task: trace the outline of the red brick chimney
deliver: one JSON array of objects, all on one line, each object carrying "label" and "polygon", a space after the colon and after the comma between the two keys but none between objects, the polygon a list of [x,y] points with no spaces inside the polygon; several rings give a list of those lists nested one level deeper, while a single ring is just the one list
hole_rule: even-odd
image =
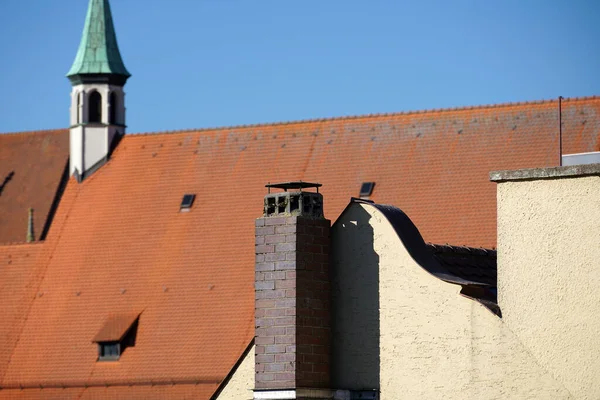
[{"label": "red brick chimney", "polygon": [[[303,182],[291,182],[268,185],[269,193],[265,198],[264,215],[256,220],[255,309],[255,399],[326,399],[331,398],[330,381],[330,357],[331,327],[329,257],[330,235],[330,221],[323,217],[323,200],[317,189],[322,185]],[[284,189],[283,192],[271,193],[272,188]],[[316,192],[302,190],[316,188]]]}]

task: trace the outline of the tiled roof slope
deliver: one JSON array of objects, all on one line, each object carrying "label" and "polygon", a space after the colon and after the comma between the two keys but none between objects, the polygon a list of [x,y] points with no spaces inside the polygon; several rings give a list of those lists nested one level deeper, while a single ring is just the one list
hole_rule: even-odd
[{"label": "tiled roof slope", "polygon": [[[495,246],[495,202],[495,185],[487,181],[490,170],[558,165],[558,125],[557,100],[476,107],[376,115],[190,131],[159,135],[163,137],[175,135],[193,136],[196,132],[205,143],[218,136],[228,143],[227,152],[239,152],[248,163],[256,160],[266,168],[277,163],[278,156],[295,161],[297,169],[289,175],[319,178],[329,186],[329,192],[349,189],[347,193],[327,202],[334,218],[346,204],[346,196],[356,196],[361,182],[371,180],[376,181],[376,188],[372,199],[400,206],[409,213],[428,241],[487,247]],[[21,179],[19,195],[8,193],[0,198],[2,224],[0,243],[24,240],[28,203],[36,208],[36,233],[41,233],[46,211],[50,206],[52,191],[39,188],[56,186],[60,172],[59,163],[39,168],[31,160],[36,158],[44,163],[57,158],[45,157],[49,142],[54,143],[60,135],[59,148],[54,150],[57,157],[68,157],[68,131],[0,135],[2,168],[7,176],[15,167],[28,169],[27,177],[16,174],[6,187],[17,186],[13,180]],[[600,150],[600,97],[563,99],[563,154]],[[270,161],[266,163],[261,152],[268,145]],[[223,146],[213,142],[210,151],[222,151]],[[230,159],[237,160],[235,155],[229,154]]]},{"label": "tiled roof slope", "polygon": [[[2,387],[33,386],[119,385],[125,383],[142,388],[147,382],[170,381],[176,386],[196,382],[217,387],[247,347],[254,335],[254,219],[261,214],[266,182],[298,180],[322,182],[326,216],[334,221],[364,180],[377,182],[372,200],[398,205],[409,214],[427,241],[489,247],[495,246],[495,185],[487,180],[490,170],[546,166],[558,164],[556,101],[527,104],[349,118],[150,135],[126,135],[113,154],[111,160],[81,184],[70,179],[44,245],[43,277],[29,311],[21,314],[23,328],[1,383]],[[600,144],[600,98],[564,100],[563,105],[564,153],[599,150]],[[128,347],[118,363],[96,362],[97,348],[92,341],[110,314],[140,313],[135,347]],[[185,192],[198,194],[191,212],[179,213],[179,205]]]},{"label": "tiled roof slope", "polygon": [[143,386],[128,386],[130,385],[78,388],[23,388],[7,389],[0,391],[0,400],[49,400],[47,399],[74,400],[152,400],[175,399],[209,399],[216,389],[215,385],[189,383],[191,384],[172,384],[164,382],[157,384],[149,383]]},{"label": "tiled roof slope", "polygon": [[[334,220],[346,205],[350,196],[357,196],[362,181],[376,181],[376,186],[371,199],[379,203],[398,205],[408,213],[428,242],[491,248],[496,246],[496,185],[489,181],[489,172],[493,170],[559,165],[557,100],[536,102],[343,118],[178,132],[152,139],[140,139],[139,146],[146,145],[144,157],[171,157],[165,151],[169,143],[177,148],[168,150],[205,182],[213,182],[219,186],[206,186],[207,191],[224,189],[226,195],[236,189],[261,186],[268,181],[299,179],[323,183],[326,216]],[[600,97],[564,99],[562,103],[563,133],[563,154],[600,150]]]},{"label": "tiled roof slope", "polygon": [[[199,200],[191,212],[179,214],[180,193],[199,188],[197,179],[192,189],[185,174],[178,180],[168,175],[172,161],[158,168],[143,168],[139,159],[132,164],[115,154],[114,159],[80,185],[72,178],[67,186],[48,236],[42,247],[51,254],[44,267],[44,278],[38,288],[30,311],[23,314],[24,326],[0,386],[4,388],[63,387],[135,386],[142,389],[161,385],[202,385],[215,390],[230,371],[253,338],[253,267],[247,263],[248,256],[237,248],[235,227],[231,239],[214,233],[218,225],[211,207]],[[97,346],[92,341],[111,314],[128,314],[140,312],[135,346],[126,349],[119,362],[97,362]],[[125,142],[135,142],[137,138],[132,137]]]},{"label": "tiled roof slope", "polygon": [[36,241],[40,237],[69,156],[69,135],[68,130],[55,130],[12,134],[0,134],[0,244],[12,242],[24,242],[26,238],[28,215],[28,208],[34,208],[34,227]]},{"label": "tiled roof slope", "polygon": [[0,351],[0,383],[7,369],[14,349],[18,342],[20,334],[42,278],[44,266],[43,257],[43,246],[39,244],[0,245]]}]

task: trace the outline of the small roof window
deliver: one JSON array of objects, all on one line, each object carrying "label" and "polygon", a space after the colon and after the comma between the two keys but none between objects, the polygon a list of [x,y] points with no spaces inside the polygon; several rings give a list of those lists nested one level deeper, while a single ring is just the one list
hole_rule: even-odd
[{"label": "small roof window", "polygon": [[363,198],[364,197],[368,197],[372,194],[375,184],[375,182],[363,182],[361,186],[360,191],[359,197]]},{"label": "small roof window", "polygon": [[191,211],[190,210],[195,200],[196,195],[194,194],[185,194],[183,197],[180,207],[180,211],[183,212]]},{"label": "small roof window", "polygon": [[100,330],[96,335],[92,341],[98,344],[98,361],[117,361],[126,348],[134,346],[137,333],[137,327],[140,313],[135,313],[131,314],[119,314],[109,316]]},{"label": "small roof window", "polygon": [[118,361],[120,357],[121,353],[121,344],[118,342],[102,342],[98,344],[98,361]]}]

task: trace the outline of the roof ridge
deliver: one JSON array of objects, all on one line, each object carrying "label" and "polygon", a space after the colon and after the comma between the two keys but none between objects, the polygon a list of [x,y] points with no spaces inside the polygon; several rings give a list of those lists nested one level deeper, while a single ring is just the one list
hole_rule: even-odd
[{"label": "roof ridge", "polygon": [[69,131],[69,128],[52,128],[50,129],[33,130],[25,131],[18,131],[0,132],[0,137],[5,136],[13,136],[27,134],[31,135],[36,134],[43,134],[54,133],[65,132],[65,133]]},{"label": "roof ridge", "polygon": [[[180,129],[149,132],[127,133],[124,136],[146,136],[168,134],[191,133],[248,128],[254,128],[298,124],[307,123],[352,120],[366,118],[374,118],[386,116],[395,116],[421,114],[426,114],[438,112],[466,111],[480,109],[489,109],[529,105],[553,103],[558,101],[558,99],[545,99],[541,100],[536,100],[516,102],[508,102],[492,104],[438,108],[381,113],[377,113],[354,115],[303,119],[250,124],[218,126],[198,128],[186,128]],[[68,131],[69,128],[53,128],[48,129],[24,131],[0,132],[0,136],[27,134],[46,134],[51,132]],[[561,99],[564,102],[573,101],[600,100],[600,96],[595,95],[593,96],[569,97]]]},{"label": "roof ridge", "polygon": [[[165,134],[194,133],[212,131],[266,127],[308,123],[338,121],[362,119],[363,118],[374,118],[388,116],[395,116],[436,113],[443,112],[463,111],[483,109],[491,109],[498,108],[551,103],[558,101],[558,97],[554,99],[549,99],[515,102],[508,102],[492,104],[438,108],[379,113],[364,114],[332,117],[312,118],[295,120],[248,124],[194,128],[189,128],[150,132],[128,133],[125,136],[145,136]],[[569,101],[600,100],[600,96],[585,96],[579,97],[562,98],[562,102]]]}]

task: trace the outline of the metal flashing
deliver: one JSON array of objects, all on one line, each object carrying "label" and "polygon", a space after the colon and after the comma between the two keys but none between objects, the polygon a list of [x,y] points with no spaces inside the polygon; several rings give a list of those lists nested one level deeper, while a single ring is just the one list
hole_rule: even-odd
[{"label": "metal flashing", "polygon": [[600,151],[595,152],[591,152],[570,154],[562,154],[562,165],[565,166],[583,165],[590,164],[595,164],[600,163]]},{"label": "metal flashing", "polygon": [[319,188],[323,185],[319,183],[304,182],[302,181],[290,181],[292,182],[274,183],[272,184],[270,183],[264,186],[269,189],[269,194],[271,188],[275,188],[280,189],[287,191],[291,189],[296,189],[300,191],[307,188],[316,188],[317,193],[319,192]]}]

